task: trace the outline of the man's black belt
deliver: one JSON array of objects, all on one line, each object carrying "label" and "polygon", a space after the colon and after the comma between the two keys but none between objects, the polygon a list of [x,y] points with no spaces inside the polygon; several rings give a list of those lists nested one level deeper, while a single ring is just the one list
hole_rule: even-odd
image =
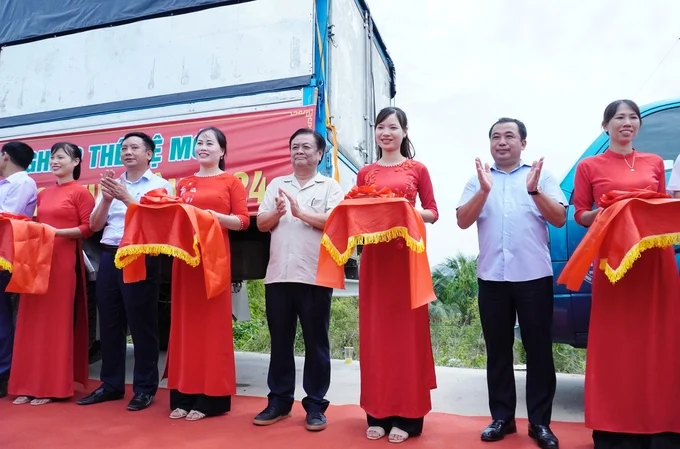
[{"label": "man's black belt", "polygon": [[106,252],[116,253],[119,247],[117,246],[102,244],[102,250]]}]

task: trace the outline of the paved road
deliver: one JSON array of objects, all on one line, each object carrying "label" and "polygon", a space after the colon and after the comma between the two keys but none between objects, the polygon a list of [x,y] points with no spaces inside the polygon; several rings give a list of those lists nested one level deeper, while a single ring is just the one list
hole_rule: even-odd
[{"label": "paved road", "polygon": [[[438,388],[432,392],[433,410],[469,416],[488,416],[488,398],[486,388],[486,374],[484,370],[437,367]],[[554,403],[553,421],[583,422],[583,397],[584,377],[580,375],[572,375],[558,374],[557,391]],[[266,381],[269,358],[269,354],[236,353],[237,386],[238,394],[253,396],[266,396],[268,392]],[[346,364],[340,360],[333,360],[332,365],[332,377],[330,390],[327,397],[334,404],[359,404],[359,363]],[[516,376],[518,403],[517,416],[526,418],[525,395],[525,372],[517,371]],[[296,358],[297,377],[296,399],[300,400],[305,396],[302,387],[302,376],[303,358]],[[133,352],[132,346],[128,344],[127,382],[132,383]],[[99,379],[100,362],[90,366],[90,378]],[[162,360],[159,365],[162,373],[166,354],[162,354]]]}]

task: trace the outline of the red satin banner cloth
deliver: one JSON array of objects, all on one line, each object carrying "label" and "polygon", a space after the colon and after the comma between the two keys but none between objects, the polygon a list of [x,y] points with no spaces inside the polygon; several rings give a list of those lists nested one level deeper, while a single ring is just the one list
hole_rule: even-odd
[{"label": "red satin banner cloth", "polygon": [[32,221],[26,217],[9,213],[0,213],[0,269],[12,273],[11,279],[6,289],[7,292],[31,294],[45,294],[49,286],[50,273],[54,248],[55,228]]},{"label": "red satin banner cloth", "polygon": [[229,277],[222,274],[222,270],[229,260],[224,241],[224,232],[214,214],[182,202],[179,198],[169,196],[164,189],[155,189],[142,197],[139,203],[128,206],[125,221],[125,231],[115,258],[116,267],[123,270],[124,282],[129,283],[146,279],[145,255],[156,255],[164,254],[181,260],[194,268],[202,263],[207,297],[212,298],[224,291],[230,284]]},{"label": "red satin banner cloth", "polygon": [[[425,225],[421,217],[411,204],[405,198],[397,198],[385,190],[372,194],[356,188],[331,213],[325,226],[319,256],[319,265],[317,275],[317,283],[323,286],[340,289],[344,289],[344,265],[348,260],[357,245],[377,244],[401,238],[409,249],[409,258],[408,273],[385,273],[385,276],[398,276],[407,275],[410,279],[410,294],[412,310],[435,300],[430,269],[425,246]],[[370,278],[361,282],[371,282]]]},{"label": "red satin banner cloth", "polygon": [[[612,284],[621,279],[645,250],[653,248],[665,248],[680,243],[680,199],[672,199],[668,195],[648,190],[636,190],[632,191],[612,191],[602,196],[599,204],[605,208],[598,216],[569,260],[558,279],[558,283],[565,285],[572,291],[578,291],[593,261],[596,267],[603,271]],[[595,260],[599,253],[599,260]]]}]

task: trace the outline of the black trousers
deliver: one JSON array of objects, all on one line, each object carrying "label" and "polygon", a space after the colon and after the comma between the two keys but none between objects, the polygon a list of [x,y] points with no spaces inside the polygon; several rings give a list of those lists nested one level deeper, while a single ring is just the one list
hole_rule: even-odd
[{"label": "black trousers", "polygon": [[516,400],[516,392],[513,365],[514,328],[516,315],[519,321],[522,341],[526,354],[527,375],[526,380],[526,397],[529,422],[535,425],[550,425],[552,406],[556,388],[556,377],[552,349],[553,287],[553,276],[523,282],[498,282],[478,280],[479,288],[478,301],[487,354],[487,378],[490,412],[494,420],[509,420],[515,418]]},{"label": "black trousers", "polygon": [[0,381],[7,381],[9,378],[13,349],[15,327],[14,310],[12,298],[13,294],[5,291],[5,290],[11,279],[11,274],[6,271],[0,271]]},{"label": "black trousers", "polygon": [[204,414],[208,417],[221,415],[230,411],[231,405],[231,396],[210,396],[202,394],[186,394],[174,389],[170,391],[170,409],[173,411],[178,408],[189,412],[193,410],[198,411]]},{"label": "black trousers", "polygon": [[376,418],[367,414],[367,422],[369,427],[381,427],[388,434],[394,426],[407,433],[410,437],[419,436],[423,430],[424,418],[405,418],[396,416],[384,418]]},{"label": "black trousers", "polygon": [[147,280],[128,284],[123,282],[122,270],[117,269],[114,264],[114,248],[105,247],[101,258],[96,287],[96,298],[99,315],[102,361],[100,377],[104,387],[107,391],[124,392],[125,384],[126,345],[127,328],[129,327],[134,346],[134,366],[133,389],[135,394],[145,393],[156,394],[159,382],[158,360],[159,356],[158,317],[158,304],[160,273],[160,261],[158,257],[146,256]]},{"label": "black trousers", "polygon": [[285,412],[291,409],[294,401],[295,377],[294,343],[298,318],[302,329],[305,347],[305,359],[303,377],[303,387],[307,395],[301,402],[307,412],[325,412],[330,402],[324,398],[329,388],[331,371],[330,358],[329,329],[332,289],[314,285],[298,283],[273,283],[265,285],[266,313],[271,340],[271,355],[268,376],[269,402]]}]

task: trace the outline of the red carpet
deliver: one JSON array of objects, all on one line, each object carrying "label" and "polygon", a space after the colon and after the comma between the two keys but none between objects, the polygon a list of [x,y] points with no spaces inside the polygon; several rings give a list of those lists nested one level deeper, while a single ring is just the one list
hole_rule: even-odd
[{"label": "red carpet", "polygon": [[[219,448],[276,449],[340,449],[394,447],[385,439],[371,442],[365,438],[365,416],[359,406],[331,406],[327,412],[329,424],[327,429],[318,433],[307,432],[304,427],[304,412],[299,402],[294,405],[293,417],[269,427],[255,427],[251,420],[266,404],[266,399],[243,396],[234,396],[231,412],[225,416],[210,418],[197,422],[169,419],[168,391],[160,390],[151,408],[141,412],[128,412],[126,407],[130,394],[123,400],[88,406],[78,406],[72,401],[35,407],[28,405],[14,406],[10,397],[0,399],[0,449],[98,449],[102,448],[147,449],[215,449]],[[520,432],[492,445],[480,441],[479,433],[490,420],[486,417],[467,417],[438,413],[432,413],[426,417],[423,436],[410,439],[398,447],[450,449],[455,448],[517,449],[538,447],[526,434],[526,419],[518,422]],[[591,432],[581,424],[555,423],[551,426],[560,440],[561,449],[592,449]],[[83,392],[78,392],[77,397],[84,396]]]}]

